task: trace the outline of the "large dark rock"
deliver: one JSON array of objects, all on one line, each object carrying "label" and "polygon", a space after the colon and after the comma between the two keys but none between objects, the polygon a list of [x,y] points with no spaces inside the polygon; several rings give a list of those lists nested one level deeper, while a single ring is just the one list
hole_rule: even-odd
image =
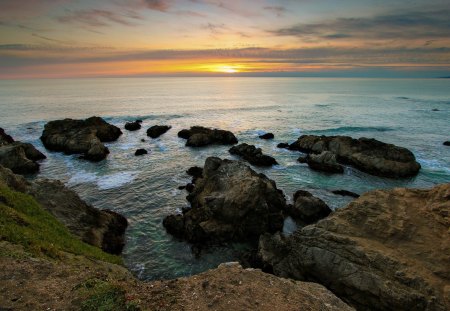
[{"label": "large dark rock", "polygon": [[141,156],[149,153],[148,152],[146,149],[137,149],[135,152],[135,156]]},{"label": "large dark rock", "polygon": [[327,217],[332,211],[325,202],[318,198],[312,195],[309,191],[299,190],[294,194],[294,205],[288,205],[286,209],[287,214],[288,214],[295,219],[299,219],[305,224],[309,224],[314,223],[323,218]]},{"label": "large dark rock", "polygon": [[448,146],[450,146],[450,141],[445,141],[443,144],[443,145]]},{"label": "large dark rock", "polygon": [[[450,270],[449,258],[450,250],[449,236],[450,220],[450,184],[443,184],[427,190],[400,188],[367,192],[343,208],[337,210],[333,214],[317,223],[298,230],[288,238],[270,237],[264,236],[265,241],[260,240],[260,255],[266,259],[266,266],[271,267],[276,275],[290,278],[317,282],[325,286],[341,298],[360,310],[450,310],[449,290]],[[280,254],[275,253],[281,249]]]},{"label": "large dark rock", "polygon": [[306,158],[306,162],[311,169],[331,173],[344,173],[344,167],[338,163],[336,159],[336,154],[329,151],[325,151],[319,154],[308,154]]},{"label": "large dark rock", "polygon": [[56,180],[40,179],[33,182],[29,182],[22,177],[14,174],[9,170],[0,165],[0,184],[4,183],[11,188],[17,191],[29,194],[35,198],[41,205],[45,209],[69,229],[70,232],[78,237],[85,242],[100,248],[107,252],[114,254],[120,254],[125,243],[124,236],[127,225],[127,220],[119,214],[108,210],[99,210],[83,201],[75,192],[65,187],[64,184]]},{"label": "large dark rock", "polygon": [[46,148],[53,151],[61,151],[67,154],[83,154],[83,158],[93,161],[99,161],[104,159],[109,152],[108,148],[102,142],[110,142],[116,140],[122,133],[119,128],[106,122],[101,117],[92,117],[85,120],[78,120],[68,119],[52,121],[47,123],[42,134],[41,139]]},{"label": "large dark rock", "polygon": [[31,174],[35,173],[39,171],[39,165],[38,161],[46,158],[46,156],[39,151],[31,144],[27,143],[17,142],[9,135],[5,133],[3,129],[0,128],[0,165],[10,169],[17,174]]},{"label": "large dark rock", "polygon": [[267,133],[260,135],[259,138],[264,139],[272,139],[274,138],[274,134],[272,133]]},{"label": "large dark rock", "polygon": [[276,184],[265,176],[257,173],[240,161],[222,160],[211,156],[206,160],[203,172],[203,177],[197,180],[194,190],[188,197],[192,207],[184,210],[182,215],[172,215],[165,218],[163,224],[169,233],[193,243],[202,244],[212,244],[231,241],[256,241],[263,232],[275,232],[282,229],[283,223],[282,211],[285,207],[285,198],[281,191],[276,188]]},{"label": "large dark rock", "polygon": [[135,120],[137,121],[130,122],[126,122],[124,127],[125,127],[126,130],[131,131],[135,131],[140,129],[141,127],[141,122],[138,122],[141,120]]},{"label": "large dark rock", "polygon": [[405,148],[399,147],[391,144],[387,144],[374,139],[362,138],[356,139],[346,136],[327,136],[301,135],[298,140],[290,145],[290,149],[312,154],[319,154],[325,151],[329,151],[335,154],[338,162],[351,165],[367,173],[380,176],[395,178],[408,177],[416,175],[420,169],[420,165],[416,160],[412,152]]},{"label": "large dark rock", "polygon": [[151,137],[152,138],[156,138],[167,132],[170,128],[171,130],[171,126],[161,125],[154,125],[147,130],[147,136]]},{"label": "large dark rock", "polygon": [[234,155],[240,156],[251,164],[257,166],[270,166],[278,164],[276,160],[273,157],[263,154],[261,148],[257,148],[253,145],[249,145],[245,143],[242,143],[229,149],[229,152]]},{"label": "large dark rock", "polygon": [[287,143],[279,143],[277,146],[277,148],[286,149],[288,149],[290,145]]},{"label": "large dark rock", "polygon": [[187,139],[186,146],[200,147],[212,144],[218,144],[229,145],[236,144],[238,141],[234,134],[229,131],[218,129],[212,129],[198,126],[194,126],[189,129],[184,129],[179,132],[178,135],[181,138]]}]

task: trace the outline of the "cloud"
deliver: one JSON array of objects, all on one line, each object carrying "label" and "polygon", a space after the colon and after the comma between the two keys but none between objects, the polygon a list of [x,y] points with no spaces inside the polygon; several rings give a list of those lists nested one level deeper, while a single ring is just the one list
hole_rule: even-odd
[{"label": "cloud", "polygon": [[94,27],[102,27],[107,26],[111,24],[118,24],[128,26],[134,26],[137,24],[132,20],[137,20],[141,19],[140,16],[133,11],[128,11],[124,14],[120,14],[109,10],[95,9],[85,10],[68,11],[68,13],[64,15],[57,17],[56,20],[61,23],[77,23]]},{"label": "cloud", "polygon": [[305,39],[310,38],[319,38],[335,40],[352,38],[365,40],[370,39],[391,39],[448,38],[450,31],[450,9],[436,11],[406,12],[391,14],[387,14],[363,18],[341,18],[334,20],[320,23],[298,24],[291,26],[270,31],[270,33],[279,36],[294,36]]},{"label": "cloud", "polygon": [[169,0],[143,0],[144,5],[149,9],[158,11],[163,12],[167,12],[168,10],[171,6],[171,1]]},{"label": "cloud", "polygon": [[270,11],[274,13],[279,17],[283,16],[287,11],[287,9],[285,7],[281,6],[267,6],[262,9],[269,11]]},{"label": "cloud", "polygon": [[48,10],[52,7],[69,1],[70,0],[19,0],[21,1],[13,0],[0,0],[0,19],[4,20],[8,20],[17,21],[17,19],[26,19],[37,16]]}]

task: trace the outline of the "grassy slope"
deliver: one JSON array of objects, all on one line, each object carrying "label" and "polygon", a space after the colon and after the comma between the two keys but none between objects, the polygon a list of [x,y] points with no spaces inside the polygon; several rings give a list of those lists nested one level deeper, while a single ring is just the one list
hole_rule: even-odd
[{"label": "grassy slope", "polygon": [[18,192],[12,190],[5,186],[0,184],[0,240],[7,241],[16,244],[22,245],[26,251],[38,256],[42,256],[58,259],[62,252],[70,253],[117,264],[122,264],[122,259],[118,256],[108,254],[97,248],[87,244],[78,239],[74,236],[60,223],[49,213],[42,208],[31,196]]}]

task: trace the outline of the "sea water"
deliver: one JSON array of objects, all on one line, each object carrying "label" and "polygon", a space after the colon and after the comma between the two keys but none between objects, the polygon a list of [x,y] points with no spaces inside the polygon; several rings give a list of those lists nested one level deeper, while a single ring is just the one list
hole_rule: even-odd
[{"label": "sea water", "polygon": [[[226,77],[222,78],[122,78],[0,81],[0,125],[17,140],[32,143],[49,157],[42,163],[40,173],[33,178],[52,178],[60,180],[97,208],[114,210],[126,216],[129,221],[124,252],[125,264],[141,279],[171,278],[198,273],[235,258],[244,247],[240,245],[224,246],[204,250],[199,258],[194,256],[189,245],[168,235],[162,225],[162,219],[188,205],[185,191],[177,189],[191,180],[185,172],[192,165],[202,166],[208,156],[235,159],[228,152],[229,146],[211,146],[197,149],[185,147],[185,140],[176,137],[179,130],[195,125],[214,127],[232,131],[240,141],[261,147],[265,153],[274,156],[280,165],[269,168],[253,168],[274,180],[290,201],[295,190],[304,189],[321,198],[335,209],[346,205],[351,198],[334,195],[330,190],[343,189],[361,193],[374,189],[398,187],[429,188],[436,184],[450,182],[450,147],[442,146],[443,141],[450,140],[450,79],[336,79],[314,78],[251,78]],[[310,170],[307,165],[298,163],[297,158],[302,154],[275,147],[279,142],[292,142],[302,134],[343,135],[374,138],[408,148],[414,153],[422,168],[416,177],[398,180],[372,176],[347,167],[344,174],[331,175]],[[109,122],[122,128],[124,133],[117,141],[107,144],[111,152],[107,159],[97,164],[82,160],[75,155],[69,156],[45,150],[39,139],[46,121],[65,118],[86,118],[94,115],[103,117]],[[146,137],[146,129],[155,124],[172,126],[171,130],[157,139]],[[123,129],[124,123],[138,118],[143,120],[141,131],[130,132]],[[134,157],[134,151],[140,147],[149,150],[148,156]],[[260,140],[258,135],[271,131],[276,137],[272,140]],[[287,233],[295,229],[295,224],[289,219],[284,227]]]}]

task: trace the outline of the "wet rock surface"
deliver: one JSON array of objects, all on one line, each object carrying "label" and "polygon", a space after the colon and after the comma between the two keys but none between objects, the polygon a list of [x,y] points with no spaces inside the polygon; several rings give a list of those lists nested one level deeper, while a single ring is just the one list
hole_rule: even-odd
[{"label": "wet rock surface", "polygon": [[274,138],[274,134],[272,133],[266,133],[264,134],[259,136],[259,138],[264,139],[272,139]]},{"label": "wet rock surface", "polygon": [[[321,171],[329,173],[336,173],[343,174],[344,170],[343,166],[338,163],[336,159],[336,154],[329,151],[325,151],[319,154],[308,154],[305,160],[309,167],[314,170]],[[299,161],[300,163],[300,158]]]},{"label": "wet rock surface", "polygon": [[171,130],[171,126],[163,125],[154,125],[147,130],[147,136],[151,137],[152,138],[157,138],[168,131],[170,128]]},{"label": "wet rock surface", "polygon": [[[390,190],[379,190],[368,192],[319,222],[296,231],[292,236],[285,238],[267,235],[260,239],[260,255],[266,259],[266,265],[272,268],[276,275],[302,280],[314,281],[324,285],[345,301],[361,310],[448,310],[450,306],[448,285],[450,276],[449,256],[450,252],[449,234],[450,220],[450,184],[443,184],[427,190],[399,188]],[[277,254],[279,248],[285,251]]]},{"label": "wet rock surface", "polygon": [[330,191],[334,194],[344,196],[348,196],[356,198],[360,197],[360,195],[356,193],[346,190],[332,190],[334,191]]},{"label": "wet rock surface", "polygon": [[351,165],[364,172],[375,175],[393,178],[398,178],[414,176],[420,171],[420,165],[416,160],[414,154],[406,148],[384,143],[374,139],[362,138],[356,139],[346,136],[327,136],[301,135],[298,140],[290,145],[288,149],[296,150],[310,154],[319,154],[325,151],[331,152],[336,155],[337,162]]},{"label": "wet rock surface", "polygon": [[312,195],[309,191],[299,190],[294,194],[294,204],[287,206],[286,210],[287,214],[294,218],[299,220],[305,224],[310,224],[318,221],[328,216],[332,211],[324,201]]},{"label": "wet rock surface", "polygon": [[140,120],[135,120],[137,121],[130,122],[126,122],[124,128],[129,131],[136,131],[140,129],[141,129],[141,125],[142,121]]},{"label": "wet rock surface", "polygon": [[148,151],[145,149],[137,149],[135,152],[135,156],[140,156],[148,154]]},{"label": "wet rock surface", "polygon": [[257,148],[253,145],[249,145],[245,143],[242,143],[229,149],[229,152],[234,155],[240,156],[251,164],[257,166],[270,166],[278,164],[276,160],[273,157],[263,154],[261,148]]},{"label": "wet rock surface", "polygon": [[34,147],[32,144],[19,142],[14,140],[10,135],[6,134],[2,128],[0,128],[0,165],[10,169],[17,174],[31,174],[39,172],[39,163],[36,161],[42,160],[46,158],[46,156]]},{"label": "wet rock surface", "polygon": [[195,126],[188,129],[184,129],[177,133],[180,138],[187,139],[186,146],[199,147],[208,145],[213,144],[232,145],[237,143],[238,141],[234,134],[229,131],[218,129],[212,129],[199,126]]},{"label": "wet rock surface", "polygon": [[187,198],[191,205],[191,209],[184,209],[182,214],[168,216],[164,219],[163,223],[167,231],[173,235],[193,243],[212,244],[233,241],[256,241],[261,233],[268,232],[275,232],[282,229],[283,223],[282,211],[285,207],[285,198],[281,191],[276,188],[276,184],[265,176],[257,173],[240,161],[223,160],[213,157],[206,159],[203,171],[203,177],[198,179],[192,192]]},{"label": "wet rock surface", "polygon": [[117,140],[122,133],[120,129],[113,125],[109,124],[100,117],[92,117],[85,120],[80,120],[68,119],[52,121],[48,122],[45,126],[41,138],[44,145],[48,150],[59,151],[69,154],[82,154],[85,159],[93,161],[100,161],[106,158],[109,153],[108,148],[102,143]]}]

